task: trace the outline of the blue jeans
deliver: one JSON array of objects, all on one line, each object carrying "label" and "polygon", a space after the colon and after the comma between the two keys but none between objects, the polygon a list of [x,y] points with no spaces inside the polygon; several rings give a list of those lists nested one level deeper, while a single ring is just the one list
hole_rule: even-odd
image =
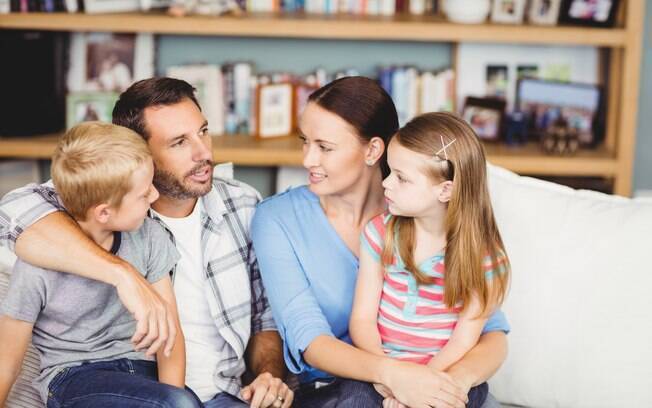
[{"label": "blue jeans", "polygon": [[118,360],[90,363],[85,363],[79,366],[67,368],[60,372],[49,384],[48,408],[79,408],[83,407],[106,408],[122,407],[129,408],[133,407],[180,408],[201,408],[202,404],[192,391],[157,382],[157,368],[155,362],[138,360],[118,359]]},{"label": "blue jeans", "polygon": [[248,408],[250,405],[227,393],[223,392],[218,394],[212,399],[204,402],[204,408]]},{"label": "blue jeans", "polygon": [[319,388],[315,388],[314,383],[302,384],[296,392],[293,407],[298,408],[377,408],[382,406],[383,397],[377,393],[371,384],[353,380],[339,379],[335,379],[328,385],[323,386]]},{"label": "blue jeans", "polygon": [[[371,384],[352,380],[335,379],[331,384],[315,389],[314,383],[302,384],[295,394],[295,402],[293,406],[299,408],[316,408],[320,407],[329,408],[333,407],[342,408],[374,408],[381,407],[383,399],[381,395],[377,393]],[[487,400],[488,392],[488,383],[484,383],[470,389],[468,396],[469,400],[467,404],[467,408],[485,408],[484,404]]]}]

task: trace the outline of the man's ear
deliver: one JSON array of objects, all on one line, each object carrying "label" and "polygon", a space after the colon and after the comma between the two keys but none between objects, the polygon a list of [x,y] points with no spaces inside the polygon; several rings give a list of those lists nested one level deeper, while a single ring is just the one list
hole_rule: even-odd
[{"label": "man's ear", "polygon": [[109,220],[112,214],[112,211],[109,205],[105,203],[103,203],[96,206],[90,210],[91,214],[97,222],[102,224],[106,224]]},{"label": "man's ear", "polygon": [[372,165],[379,161],[382,156],[384,152],[386,147],[384,141],[379,137],[373,137],[368,143],[366,152],[365,157],[365,161],[368,165]]},{"label": "man's ear", "polygon": [[449,180],[445,181],[440,184],[441,188],[441,190],[438,199],[441,203],[447,203],[451,200],[453,189],[453,182]]}]

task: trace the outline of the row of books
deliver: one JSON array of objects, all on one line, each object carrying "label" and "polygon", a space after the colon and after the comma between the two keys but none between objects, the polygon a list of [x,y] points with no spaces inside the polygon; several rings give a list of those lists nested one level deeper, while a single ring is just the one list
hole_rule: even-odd
[{"label": "row of books", "polygon": [[244,10],[250,12],[302,12],[318,14],[341,14],[364,15],[381,15],[390,16],[399,13],[407,13],[416,15],[435,14],[438,12],[438,4],[437,0],[245,0],[239,5]]},{"label": "row of books", "polygon": [[[384,15],[389,16],[399,13],[408,13],[417,15],[434,14],[438,12],[438,0],[236,0],[237,5],[242,11],[253,12],[304,12],[314,14]],[[98,2],[98,0],[0,0],[0,14],[12,12],[70,12],[85,11],[90,13],[107,12],[128,12],[153,8],[167,7],[171,4],[171,0],[129,0],[121,2],[110,1],[106,2]],[[195,12],[203,13],[199,7]],[[219,10],[228,11],[227,7]],[[200,3],[210,3],[209,0]],[[207,10],[212,9],[205,5]]]},{"label": "row of books", "polygon": [[[190,83],[196,88],[199,101],[208,122],[211,133],[220,134],[233,134],[260,135],[260,129],[257,125],[263,112],[285,112],[286,117],[279,120],[292,123],[292,128],[296,127],[296,120],[304,108],[309,96],[313,91],[335,79],[347,76],[360,75],[355,69],[329,73],[322,69],[303,75],[297,75],[285,72],[269,74],[256,73],[253,64],[246,62],[236,62],[220,66],[203,64],[172,66],[166,72],[167,76],[183,79]],[[452,112],[454,95],[454,73],[452,69],[446,69],[439,71],[421,71],[414,67],[380,67],[378,71],[378,82],[388,91],[396,105],[401,126],[411,118],[423,112],[447,110]],[[261,98],[262,90],[269,86],[278,84],[287,84],[291,89],[291,101],[281,95],[271,99]],[[272,103],[278,107],[262,105]]]}]

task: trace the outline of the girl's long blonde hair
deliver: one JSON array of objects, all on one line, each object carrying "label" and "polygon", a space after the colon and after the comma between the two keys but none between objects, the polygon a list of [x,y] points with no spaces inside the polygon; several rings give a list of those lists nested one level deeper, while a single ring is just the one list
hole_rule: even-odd
[{"label": "girl's long blonde hair", "polygon": [[[436,182],[453,181],[452,195],[448,205],[445,222],[446,236],[444,290],[444,302],[449,308],[461,301],[466,307],[473,296],[477,297],[485,314],[488,306],[501,304],[506,293],[509,279],[510,266],[494,216],[487,186],[486,161],[483,148],[472,128],[463,120],[450,113],[439,112],[423,114],[413,119],[397,132],[394,139],[407,149],[434,157],[431,164],[424,170]],[[398,251],[408,271],[412,273],[419,284],[431,283],[431,278],[419,271],[414,259],[415,237],[415,224],[411,217],[393,216],[386,230],[382,261],[385,265],[393,263],[394,247],[398,244]],[[493,278],[489,283],[485,277],[485,258],[490,256]],[[445,145],[455,140],[443,153],[435,154],[442,149],[442,137]]]}]

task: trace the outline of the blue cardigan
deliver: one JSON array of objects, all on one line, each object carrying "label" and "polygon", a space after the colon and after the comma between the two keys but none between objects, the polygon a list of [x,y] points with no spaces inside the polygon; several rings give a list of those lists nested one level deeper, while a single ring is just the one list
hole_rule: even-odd
[{"label": "blue cardigan", "polygon": [[[332,376],[308,365],[301,355],[318,335],[332,336],[351,344],[348,327],[352,306],[359,262],[330,224],[319,202],[319,198],[306,187],[294,188],[267,199],[259,204],[252,222],[251,231],[255,253],[258,260],[264,285],[280,335],[284,343],[284,358],[289,370],[298,375],[302,383],[322,379],[332,378]],[[509,325],[502,311],[498,311],[488,320],[483,332],[494,331],[509,331]]]}]

